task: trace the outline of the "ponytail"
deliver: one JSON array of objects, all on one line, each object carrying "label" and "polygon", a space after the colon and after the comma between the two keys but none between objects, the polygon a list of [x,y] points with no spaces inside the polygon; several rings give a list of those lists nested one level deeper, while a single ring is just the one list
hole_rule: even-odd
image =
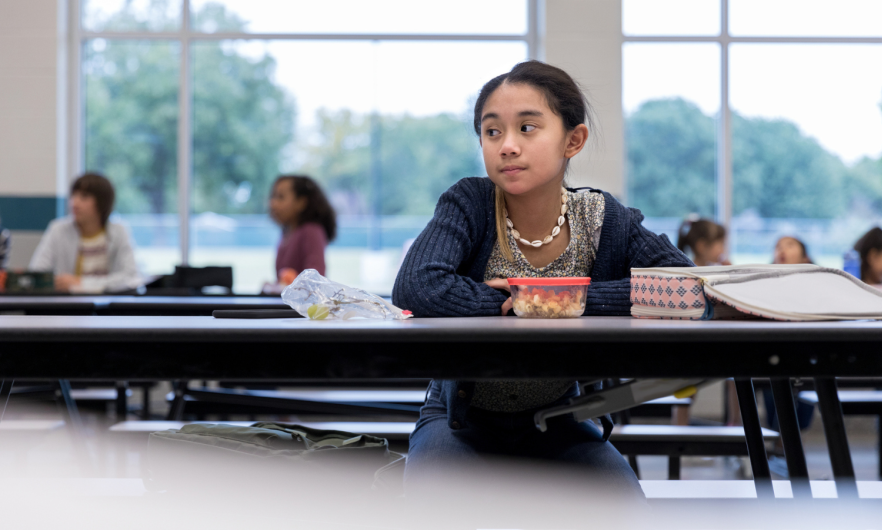
[{"label": "ponytail", "polygon": [[687,253],[687,249],[694,257],[696,244],[702,240],[712,243],[720,240],[726,238],[726,227],[707,219],[702,219],[696,214],[691,214],[681,225],[678,232],[677,247],[680,251]]}]

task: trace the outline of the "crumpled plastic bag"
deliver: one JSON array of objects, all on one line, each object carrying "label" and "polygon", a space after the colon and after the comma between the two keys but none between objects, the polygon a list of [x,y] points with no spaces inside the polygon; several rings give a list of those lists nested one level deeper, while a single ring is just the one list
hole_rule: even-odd
[{"label": "crumpled plastic bag", "polygon": [[413,317],[411,312],[399,308],[368,292],[328,280],[313,269],[306,269],[282,292],[281,297],[284,302],[303,316],[315,320],[347,320],[353,318],[359,318],[389,320],[401,320]]}]

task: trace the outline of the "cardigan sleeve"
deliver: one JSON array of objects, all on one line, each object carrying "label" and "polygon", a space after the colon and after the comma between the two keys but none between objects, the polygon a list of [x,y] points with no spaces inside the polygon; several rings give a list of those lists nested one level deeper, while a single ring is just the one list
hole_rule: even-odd
[{"label": "cardigan sleeve", "polygon": [[477,211],[477,192],[462,182],[453,186],[441,196],[432,219],[410,248],[399,271],[393,290],[393,303],[401,308],[409,310],[417,317],[492,316],[498,316],[502,305],[508,297],[485,284],[458,273],[462,266],[477,249],[482,231],[481,220],[487,213]]},{"label": "cardigan sleeve", "polygon": [[57,250],[60,243],[59,239],[61,226],[55,220],[48,225],[46,230],[43,234],[38,245],[31,258],[28,269],[32,271],[51,272],[58,274],[57,265]]},{"label": "cardigan sleeve", "polygon": [[[673,245],[666,235],[658,235],[645,228],[642,224],[644,217],[639,210],[624,207],[617,201],[608,197],[606,202],[607,208],[613,206],[612,214],[605,219],[601,240],[601,249],[607,254],[594,265],[600,268],[601,281],[593,282],[588,290],[585,315],[596,316],[629,316],[631,307],[630,298],[630,268],[665,267],[691,267],[695,265]],[[607,227],[605,222],[609,219],[614,226]]]}]

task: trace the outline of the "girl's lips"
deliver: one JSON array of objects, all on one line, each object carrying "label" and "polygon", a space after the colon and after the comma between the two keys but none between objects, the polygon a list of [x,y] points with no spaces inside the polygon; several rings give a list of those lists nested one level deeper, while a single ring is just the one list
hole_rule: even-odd
[{"label": "girl's lips", "polygon": [[524,168],[520,167],[506,167],[502,169],[503,173],[509,176],[511,176],[515,175],[524,170]]}]

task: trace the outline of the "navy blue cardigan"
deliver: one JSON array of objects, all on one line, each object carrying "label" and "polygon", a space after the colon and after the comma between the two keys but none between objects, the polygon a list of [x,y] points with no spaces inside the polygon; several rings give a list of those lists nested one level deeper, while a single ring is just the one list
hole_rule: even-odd
[{"label": "navy blue cardigan", "polygon": [[[484,273],[496,240],[494,185],[486,176],[461,179],[441,196],[432,219],[410,248],[397,276],[392,295],[394,305],[413,312],[415,317],[498,316],[502,305],[508,297],[483,283]],[[693,266],[692,262],[670,242],[666,235],[655,235],[642,226],[643,215],[638,210],[625,207],[608,193],[602,192],[605,199],[605,210],[599,246],[590,276],[592,280],[588,291],[585,315],[598,316],[630,315],[630,269],[648,267]],[[448,407],[448,422],[452,429],[466,427],[465,412],[471,399],[474,383],[446,381],[442,384]]]}]

